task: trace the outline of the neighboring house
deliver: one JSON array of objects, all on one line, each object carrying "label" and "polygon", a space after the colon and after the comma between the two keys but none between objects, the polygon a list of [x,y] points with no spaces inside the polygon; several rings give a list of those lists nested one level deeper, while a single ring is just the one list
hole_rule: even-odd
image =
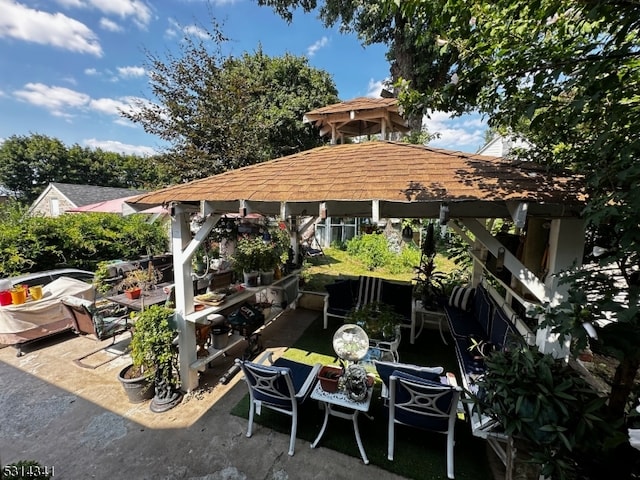
[{"label": "neighboring house", "polygon": [[519,148],[523,148],[525,149],[529,147],[529,143],[522,139],[516,138],[512,136],[506,136],[496,135],[495,137],[477,151],[478,154],[498,157],[505,157],[510,153],[512,149]]},{"label": "neighboring house", "polygon": [[105,187],[99,186],[56,183],[50,183],[30,207],[31,214],[55,217],[69,210],[98,202],[112,200],[124,197],[145,193],[145,190],[136,190],[124,188]]}]

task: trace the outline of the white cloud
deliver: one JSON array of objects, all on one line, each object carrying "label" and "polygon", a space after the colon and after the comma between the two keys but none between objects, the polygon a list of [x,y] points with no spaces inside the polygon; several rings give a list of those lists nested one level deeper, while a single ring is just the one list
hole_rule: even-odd
[{"label": "white cloud", "polygon": [[114,117],[114,123],[131,123],[121,117],[121,111],[133,112],[137,109],[137,105],[149,103],[145,99],[132,96],[128,96],[117,98],[104,98],[92,99],[89,95],[63,87],[45,85],[41,83],[28,83],[22,89],[12,92],[16,97],[32,105],[46,109],[53,115],[60,117],[70,118],[78,114],[91,111]]},{"label": "white cloud", "polygon": [[68,109],[79,109],[87,106],[90,100],[90,96],[64,87],[48,86],[41,83],[27,83],[23,89],[13,92],[16,97],[33,105],[48,109],[53,115],[60,116],[69,116]]},{"label": "white cloud", "polygon": [[428,142],[430,146],[474,153],[484,145],[484,133],[487,127],[485,123],[478,114],[474,114],[464,115],[460,117],[452,117],[450,113],[444,112],[430,112],[430,118],[425,117],[424,124],[427,128],[430,134],[439,134],[439,138]]},{"label": "white cloud", "polygon": [[151,147],[139,145],[126,144],[118,141],[110,140],[101,141],[94,138],[83,140],[83,144],[89,148],[100,149],[107,151],[115,152],[128,155],[133,154],[141,156],[147,156],[154,155],[158,152]]},{"label": "white cloud", "polygon": [[100,27],[105,30],[113,32],[121,32],[124,30],[123,29],[120,25],[113,21],[107,18],[101,18],[100,21]]},{"label": "white cloud", "polygon": [[58,3],[68,8],[93,8],[98,10],[105,15],[114,15],[123,18],[127,18],[131,17],[138,26],[143,27],[149,24],[151,17],[151,10],[147,3],[141,0],[57,0]]},{"label": "white cloud", "polygon": [[381,96],[381,92],[385,85],[385,80],[378,80],[370,79],[369,81],[368,88],[367,92],[365,96],[367,97],[378,98]]},{"label": "white cloud", "polygon": [[2,14],[0,18],[0,37],[8,37],[44,45],[49,45],[71,51],[90,54],[101,57],[103,52],[95,33],[84,24],[60,13],[54,14],[30,8],[11,0],[0,0],[0,10]]},{"label": "white cloud", "polygon": [[330,43],[328,37],[324,36],[322,38],[307,48],[307,54],[309,57],[313,57],[317,51],[326,46]]},{"label": "white cloud", "polygon": [[208,32],[204,29],[195,25],[190,25],[183,28],[183,32],[187,35],[191,37],[195,37],[204,40],[210,39]]},{"label": "white cloud", "polygon": [[94,76],[99,75],[99,74],[96,68],[86,68],[84,71],[85,75],[92,76]]},{"label": "white cloud", "polygon": [[129,66],[125,67],[117,67],[118,72],[121,77],[140,77],[145,75],[145,70],[143,67],[135,66]]}]

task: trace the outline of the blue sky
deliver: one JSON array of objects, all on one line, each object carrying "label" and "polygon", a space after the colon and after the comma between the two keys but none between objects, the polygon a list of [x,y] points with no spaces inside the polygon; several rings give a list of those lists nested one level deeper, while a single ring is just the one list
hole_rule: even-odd
[{"label": "blue sky", "polygon": [[[146,70],[146,51],[164,58],[169,49],[175,52],[186,30],[196,37],[210,25],[211,14],[221,24],[224,34],[231,39],[224,52],[235,55],[254,51],[261,45],[266,55],[277,56],[287,53],[307,57],[311,66],[325,70],[334,78],[341,100],[364,96],[378,97],[382,82],[389,76],[389,66],[385,58],[386,47],[381,45],[363,47],[355,36],[342,34],[336,28],[328,29],[312,14],[296,13],[290,26],[267,7],[258,7],[256,0],[107,0],[0,0],[0,141],[12,135],[42,134],[59,139],[68,146],[75,144],[123,153],[152,154],[164,145],[159,138],[145,133],[141,127],[122,118],[117,111],[127,108],[136,97],[154,100],[149,91]],[[444,113],[434,113],[427,124],[430,133],[439,132],[440,138],[429,145],[474,153],[482,145],[485,126],[478,116],[469,116],[452,120]]]}]

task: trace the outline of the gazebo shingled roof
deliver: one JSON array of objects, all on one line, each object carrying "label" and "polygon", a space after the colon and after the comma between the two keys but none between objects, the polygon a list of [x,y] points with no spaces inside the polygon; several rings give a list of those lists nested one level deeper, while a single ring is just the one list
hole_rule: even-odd
[{"label": "gazebo shingled roof", "polygon": [[319,108],[306,113],[303,118],[304,122],[313,124],[319,129],[322,136],[331,133],[334,144],[338,134],[348,137],[353,137],[392,132],[409,132],[408,122],[401,116],[397,98],[378,98],[360,97],[353,99]]},{"label": "gazebo shingled roof", "polygon": [[175,202],[189,203],[210,202],[216,211],[237,211],[244,200],[250,211],[270,215],[279,215],[283,201],[287,203],[290,214],[317,215],[319,204],[324,202],[332,216],[371,216],[372,201],[379,201],[379,217],[437,217],[441,202],[448,202],[451,216],[483,218],[508,216],[507,202],[529,202],[528,214],[556,217],[577,216],[584,202],[581,179],[575,176],[553,176],[539,165],[523,162],[513,163],[497,157],[483,156],[391,141],[373,141],[362,143],[325,146],[183,184],[140,195],[129,202],[136,208],[147,208],[152,205],[165,205]]}]

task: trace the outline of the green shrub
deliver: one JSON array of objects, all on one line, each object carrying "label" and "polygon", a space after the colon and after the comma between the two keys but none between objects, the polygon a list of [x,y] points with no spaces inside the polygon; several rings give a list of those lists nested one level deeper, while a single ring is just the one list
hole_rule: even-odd
[{"label": "green shrub", "polygon": [[367,234],[355,237],[347,241],[347,252],[359,261],[369,270],[374,270],[386,265],[392,257],[392,253],[389,250],[389,246],[387,238],[383,235],[379,234]]},{"label": "green shrub", "polygon": [[168,236],[165,227],[158,222],[147,224],[145,215],[132,215],[124,217],[117,214],[100,213],[84,214],[65,214],[55,218],[29,215],[27,208],[14,201],[10,201],[0,205],[0,278],[23,273],[53,269],[63,266],[94,270],[99,261],[118,258],[129,259],[137,258],[141,255],[162,253],[167,250]]}]

